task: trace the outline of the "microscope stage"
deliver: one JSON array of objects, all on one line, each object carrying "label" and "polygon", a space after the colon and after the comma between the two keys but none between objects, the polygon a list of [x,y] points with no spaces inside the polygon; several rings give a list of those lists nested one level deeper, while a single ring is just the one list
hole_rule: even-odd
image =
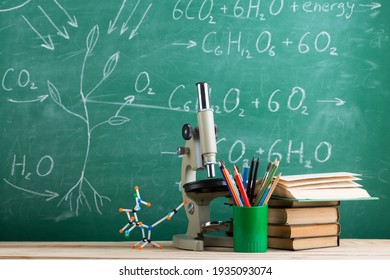
[{"label": "microscope stage", "polygon": [[228,192],[228,188],[226,183],[224,179],[220,178],[215,178],[211,179],[208,179],[191,182],[188,183],[183,186],[185,191],[188,192],[208,193],[215,192],[221,192],[225,191]]}]

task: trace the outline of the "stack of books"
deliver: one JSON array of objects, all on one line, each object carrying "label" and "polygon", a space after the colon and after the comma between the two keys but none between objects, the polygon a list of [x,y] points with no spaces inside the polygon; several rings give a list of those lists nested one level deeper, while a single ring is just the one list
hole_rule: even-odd
[{"label": "stack of books", "polygon": [[345,200],[367,199],[372,197],[356,181],[360,180],[359,175],[345,172],[327,173],[304,175],[282,176],[279,181],[268,204],[269,209],[268,224],[268,246],[272,248],[292,250],[299,250],[339,246],[340,225],[339,221],[340,217],[339,209],[340,201]]},{"label": "stack of books", "polygon": [[292,250],[298,250],[339,246],[339,241],[340,228],[339,219],[339,201],[319,202],[296,202],[284,200],[271,199],[269,202],[268,227],[268,247],[272,248]]}]

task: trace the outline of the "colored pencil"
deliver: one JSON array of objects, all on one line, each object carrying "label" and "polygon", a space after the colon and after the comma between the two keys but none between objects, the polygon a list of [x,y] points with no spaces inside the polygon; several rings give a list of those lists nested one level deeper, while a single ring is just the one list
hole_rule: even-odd
[{"label": "colored pencil", "polygon": [[231,179],[231,177],[227,169],[225,168],[224,163],[223,161],[220,161],[219,164],[220,169],[227,184],[232,197],[234,203],[238,206],[243,206],[243,205],[239,196],[238,190],[237,189]]},{"label": "colored pencil", "polygon": [[255,160],[254,161],[254,157],[253,155],[252,160],[250,166],[248,178],[247,189],[246,187],[247,196],[250,197],[252,184],[252,179],[254,166]]},{"label": "colored pencil", "polygon": [[246,191],[247,186],[247,182],[249,169],[249,166],[247,161],[245,161],[243,166],[242,179],[244,188]]},{"label": "colored pencil", "polygon": [[267,204],[275,189],[281,176],[281,173],[279,173],[277,177],[274,180],[271,186],[268,188],[266,193],[264,194],[262,199],[261,200],[259,205],[262,206]]},{"label": "colored pencil", "polygon": [[251,205],[246,193],[246,192],[243,185],[242,178],[236,166],[234,166],[234,171],[237,187],[238,185],[238,189],[241,195],[241,197],[245,206],[250,207]]},{"label": "colored pencil", "polygon": [[261,192],[262,191],[262,187],[265,185],[265,182],[268,177],[269,172],[270,172],[272,165],[272,164],[270,161],[267,166],[267,168],[261,182],[255,186],[254,197],[257,198]]},{"label": "colored pencil", "polygon": [[275,173],[279,165],[279,161],[278,161],[275,159],[273,164],[272,165],[270,170],[267,175],[267,177],[263,179],[264,181],[264,185],[262,186],[260,191],[253,205],[259,205],[260,201],[264,194],[264,193],[270,185],[272,181],[274,178]]},{"label": "colored pencil", "polygon": [[251,191],[249,198],[251,202],[253,201],[255,188],[256,187],[257,175],[259,167],[260,162],[260,158],[258,157],[256,161],[255,167],[254,168],[254,172],[252,180]]}]

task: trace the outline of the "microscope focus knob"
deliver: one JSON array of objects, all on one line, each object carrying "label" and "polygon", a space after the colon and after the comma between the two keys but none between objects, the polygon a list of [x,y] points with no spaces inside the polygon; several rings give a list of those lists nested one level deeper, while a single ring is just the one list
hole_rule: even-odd
[{"label": "microscope focus knob", "polygon": [[190,149],[187,147],[178,147],[176,153],[177,151],[177,155],[181,155],[188,154],[190,153]]},{"label": "microscope focus knob", "polygon": [[184,124],[182,128],[182,136],[184,139],[185,140],[190,140],[192,138],[193,134],[193,130],[191,126],[192,125],[186,124]]}]

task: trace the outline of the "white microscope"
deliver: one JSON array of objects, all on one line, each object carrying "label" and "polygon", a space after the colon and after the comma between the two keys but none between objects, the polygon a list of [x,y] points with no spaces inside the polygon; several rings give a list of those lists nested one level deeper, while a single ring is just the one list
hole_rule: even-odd
[{"label": "white microscope", "polygon": [[[227,236],[210,236],[206,233],[228,229],[228,223],[220,221],[210,221],[210,202],[215,198],[228,196],[229,192],[225,181],[221,178],[215,178],[215,169],[217,149],[216,144],[216,140],[217,128],[214,123],[214,118],[213,111],[209,103],[209,88],[208,83],[203,82],[196,84],[198,92],[198,110],[197,115],[198,127],[193,128],[189,124],[185,124],[182,129],[182,135],[186,142],[185,147],[179,147],[177,153],[183,156],[182,161],[181,179],[183,199],[187,201],[185,208],[188,221],[188,225],[187,234],[173,235],[173,246],[182,249],[201,251],[206,247],[232,247],[233,243],[232,238]],[[196,181],[196,171],[207,169],[208,179]]]}]

